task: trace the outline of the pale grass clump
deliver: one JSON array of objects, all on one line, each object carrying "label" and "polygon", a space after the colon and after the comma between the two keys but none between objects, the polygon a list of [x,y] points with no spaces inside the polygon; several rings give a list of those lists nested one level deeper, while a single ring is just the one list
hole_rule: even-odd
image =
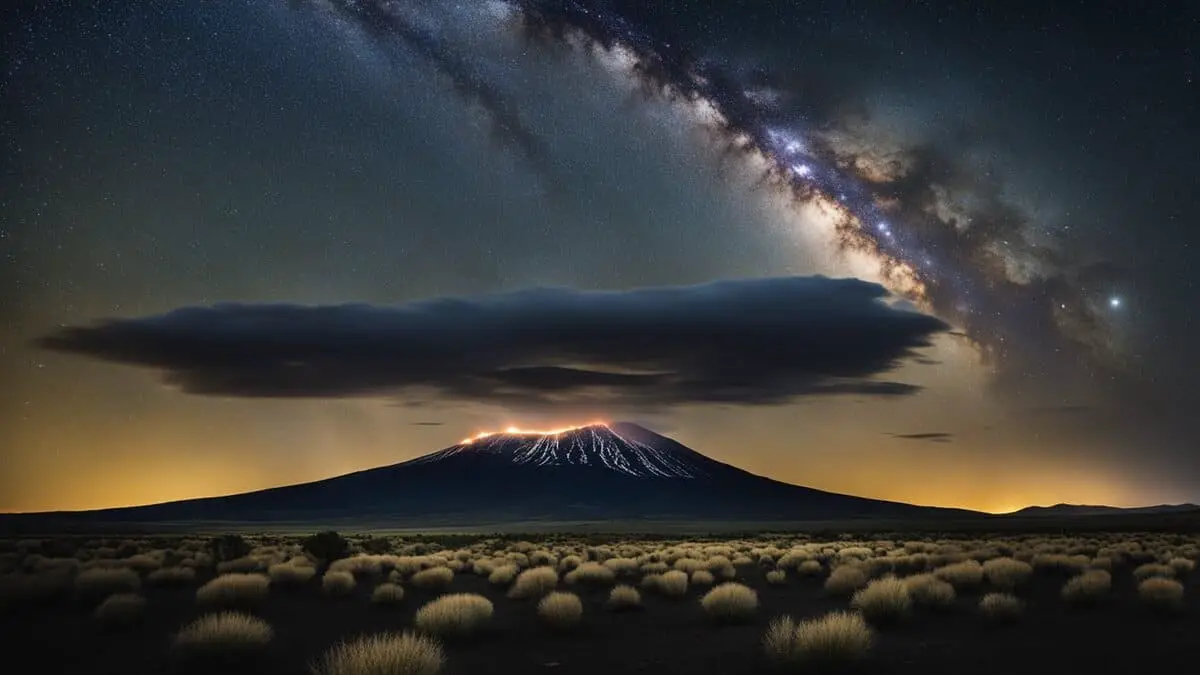
[{"label": "pale grass clump", "polygon": [[982,582],[984,574],[984,567],[977,561],[971,559],[939,567],[932,572],[936,577],[953,585],[957,588],[976,586]]},{"label": "pale grass clump", "polygon": [[609,569],[618,576],[635,576],[640,568],[637,559],[621,557],[622,558],[611,558],[604,561],[603,565]]},{"label": "pale grass clump", "polygon": [[165,567],[153,570],[147,575],[146,580],[147,584],[151,586],[163,587],[172,586],[185,586],[191,584],[195,578],[195,572],[194,568],[177,566],[178,567]]},{"label": "pale grass clump", "polygon": [[791,617],[785,616],[775,619],[770,625],[764,640],[764,646],[768,659],[777,665],[818,670],[833,670],[850,667],[865,660],[874,640],[874,634],[861,615],[850,612],[834,612],[822,617],[796,623]]},{"label": "pale grass clump", "polygon": [[849,595],[866,586],[869,580],[866,571],[856,565],[842,565],[833,569],[830,575],[825,582],[824,587],[827,592],[836,595]]},{"label": "pale grass clump", "polygon": [[815,577],[820,576],[823,572],[823,567],[820,561],[814,560],[803,560],[796,568],[796,574],[801,577]]},{"label": "pale grass clump", "polygon": [[585,561],[580,556],[571,554],[561,558],[558,564],[558,570],[563,573],[569,572],[577,567]]},{"label": "pale grass clump", "polygon": [[1077,606],[1094,605],[1108,596],[1111,588],[1111,574],[1105,570],[1093,569],[1084,572],[1068,580],[1064,585],[1061,591],[1061,596],[1065,602]]},{"label": "pale grass clump", "polygon": [[982,615],[989,620],[998,623],[1008,623],[1018,621],[1024,610],[1024,603],[1018,598],[1008,593],[1000,593],[994,592],[984,595],[979,604],[979,610]]},{"label": "pale grass clump", "polygon": [[423,635],[405,632],[401,634],[387,633],[362,637],[350,642],[343,642],[328,650],[312,668],[313,675],[435,675],[440,672],[445,662],[445,654],[440,644],[435,640]]},{"label": "pale grass clump", "polygon": [[378,585],[373,589],[371,597],[371,603],[376,605],[385,606],[396,605],[401,603],[405,595],[403,587],[395,583],[388,582]]},{"label": "pale grass clump", "polygon": [[645,578],[642,583],[646,584],[646,580],[653,579],[651,588],[661,594],[670,597],[681,597],[687,594],[689,583],[689,578],[686,572],[679,570],[671,570],[660,575],[652,575]]},{"label": "pale grass clump", "polygon": [[558,583],[559,579],[558,575],[554,568],[548,567],[538,567],[523,571],[517,577],[512,587],[509,591],[508,597],[514,599],[530,599],[540,597],[554,590]]},{"label": "pale grass clump", "polygon": [[552,628],[556,630],[570,630],[576,627],[581,621],[583,610],[582,602],[578,596],[572,593],[564,592],[552,592],[544,597],[538,604],[537,611],[540,618]]},{"label": "pale grass clump", "polygon": [[345,596],[351,594],[354,590],[356,586],[356,581],[354,576],[351,572],[345,571],[331,571],[326,572],[322,578],[322,589],[326,594],[336,596]]},{"label": "pale grass clump", "polygon": [[240,573],[252,573],[262,571],[267,567],[263,559],[250,555],[231,560],[219,562],[216,566],[216,570],[218,574]]},{"label": "pale grass clump", "polygon": [[690,583],[697,586],[711,586],[714,582],[714,576],[712,572],[705,570],[696,570],[691,574]]},{"label": "pale grass clump", "polygon": [[490,620],[494,611],[493,604],[486,598],[478,594],[460,593],[445,595],[428,603],[419,609],[414,618],[414,625],[423,632],[442,637],[464,637],[479,632]]},{"label": "pale grass clump", "polygon": [[917,606],[937,609],[950,607],[954,604],[956,597],[954,586],[930,573],[925,573],[904,578],[904,583],[913,602]]},{"label": "pale grass clump", "polygon": [[660,575],[670,570],[670,566],[663,562],[649,562],[641,565],[640,570],[645,575]]},{"label": "pale grass clump", "polygon": [[1137,589],[1139,597],[1143,603],[1155,610],[1166,612],[1177,612],[1183,609],[1184,586],[1176,580],[1157,576],[1147,578],[1139,583]]},{"label": "pale grass clump", "polygon": [[781,585],[786,583],[787,575],[783,569],[776,569],[767,572],[765,576],[767,582],[772,585]]},{"label": "pale grass clump", "polygon": [[1195,562],[1188,558],[1177,557],[1169,560],[1168,564],[1175,572],[1175,576],[1185,576],[1191,574],[1195,568]]},{"label": "pale grass clump", "polygon": [[197,602],[204,605],[231,607],[257,604],[267,597],[270,578],[261,574],[230,573],[218,576],[197,589],[196,596]]},{"label": "pale grass clump", "polygon": [[97,601],[103,598],[116,593],[133,593],[140,590],[141,584],[139,574],[131,569],[122,567],[110,569],[95,568],[82,571],[74,579],[75,589],[79,596],[89,601]]},{"label": "pale grass clump", "polygon": [[108,596],[95,610],[93,616],[102,623],[111,626],[122,626],[131,624],[139,620],[144,612],[146,604],[145,598],[135,593],[119,593]]},{"label": "pale grass clump", "polygon": [[989,584],[997,588],[1010,591],[1023,584],[1032,576],[1033,567],[1028,563],[1008,557],[992,558],[983,563],[983,572]]},{"label": "pale grass clump", "polygon": [[503,564],[494,568],[488,575],[488,579],[489,583],[499,586],[506,586],[513,583],[513,581],[517,576],[520,570],[518,566],[514,564]]},{"label": "pale grass clump", "polygon": [[1078,574],[1088,568],[1091,564],[1091,559],[1085,555],[1069,555],[1058,553],[1038,553],[1033,556],[1031,563],[1036,570],[1073,574]]},{"label": "pale grass clump", "polygon": [[1139,582],[1150,578],[1163,578],[1172,579],[1175,575],[1175,569],[1167,565],[1155,563],[1148,563],[1139,566],[1133,570],[1133,575]]},{"label": "pale grass clump", "polygon": [[268,569],[268,575],[271,585],[284,588],[295,588],[307,584],[316,574],[316,570],[313,566],[296,564],[289,562],[270,565]]},{"label": "pale grass clump", "polygon": [[593,562],[587,562],[579,565],[565,575],[564,580],[569,584],[581,583],[595,585],[606,585],[612,583],[615,579],[615,572],[609,567],[604,564]]},{"label": "pale grass clump", "polygon": [[273,637],[273,630],[265,621],[253,616],[236,612],[222,612],[201,617],[184,627],[174,638],[173,646],[176,651],[191,656],[212,656],[230,654],[239,654],[256,651],[266,646]]},{"label": "pale grass clump", "polygon": [[445,589],[451,585],[455,576],[454,571],[447,567],[434,567],[414,573],[410,580],[413,585],[419,588],[434,589]]},{"label": "pale grass clump", "polygon": [[851,601],[851,606],[859,610],[868,621],[878,624],[896,623],[906,618],[911,611],[912,603],[906,583],[896,578],[891,576],[871,581],[868,585],[854,594]]},{"label": "pale grass clump", "polygon": [[607,602],[607,606],[614,611],[619,611],[636,608],[641,606],[641,597],[638,590],[629,585],[622,584],[614,587],[611,591]]},{"label": "pale grass clump", "polygon": [[759,605],[757,592],[742,584],[734,582],[725,582],[708,591],[701,599],[701,605],[711,618],[723,622],[736,622],[748,620],[753,616]]}]

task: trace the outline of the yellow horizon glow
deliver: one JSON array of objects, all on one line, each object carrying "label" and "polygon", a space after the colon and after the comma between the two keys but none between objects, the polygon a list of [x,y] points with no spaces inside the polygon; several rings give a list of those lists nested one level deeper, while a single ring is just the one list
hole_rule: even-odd
[{"label": "yellow horizon glow", "polygon": [[601,426],[607,428],[607,421],[594,421],[584,424],[543,430],[533,429],[526,429],[511,425],[500,431],[484,431],[463,439],[459,444],[468,445],[480,440],[497,435],[522,435],[553,436],[577,430],[595,426]]}]

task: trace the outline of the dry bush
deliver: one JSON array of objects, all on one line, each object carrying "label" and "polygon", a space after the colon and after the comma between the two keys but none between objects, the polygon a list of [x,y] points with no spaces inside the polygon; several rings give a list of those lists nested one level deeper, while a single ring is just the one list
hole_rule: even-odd
[{"label": "dry bush", "polygon": [[140,590],[141,584],[139,574],[130,568],[121,567],[110,569],[87,569],[79,573],[74,579],[74,586],[77,594],[86,601],[95,602],[115,593],[134,593]]},{"label": "dry bush", "polygon": [[662,562],[650,562],[641,565],[640,570],[645,575],[660,575],[670,570],[670,566]]},{"label": "dry bush", "polygon": [[354,575],[347,571],[327,571],[323,576],[321,581],[322,589],[326,594],[334,596],[343,596],[350,595],[354,590],[356,586],[356,581]]},{"label": "dry bush", "polygon": [[806,560],[801,562],[796,568],[796,574],[801,577],[813,577],[820,576],[823,572],[823,568],[821,562],[816,560]]},{"label": "dry bush", "polygon": [[906,618],[911,611],[912,603],[906,583],[890,576],[868,582],[868,585],[854,594],[851,601],[851,606],[859,610],[867,620],[875,624],[896,623]]},{"label": "dry bush", "polygon": [[240,573],[252,573],[261,571],[265,569],[266,565],[264,560],[257,557],[248,555],[231,560],[219,562],[216,567],[217,574]]},{"label": "dry bush", "polygon": [[1018,598],[1008,593],[1000,593],[994,592],[984,595],[979,604],[979,611],[986,619],[998,623],[1005,623],[1014,622],[1019,619],[1024,610],[1024,603]]},{"label": "dry bush", "polygon": [[681,597],[687,594],[689,583],[689,578],[687,573],[679,570],[671,570],[660,575],[653,575],[646,577],[643,581],[644,587],[647,580],[654,579],[650,587],[655,591],[663,595],[670,597]]},{"label": "dry bush", "polygon": [[936,577],[953,585],[957,588],[969,587],[978,585],[982,582],[984,573],[983,566],[976,560],[966,560],[961,562],[954,563],[937,568],[932,572]]},{"label": "dry bush", "polygon": [[505,564],[494,568],[488,576],[488,582],[494,585],[505,586],[512,584],[517,575],[520,570],[515,564]]},{"label": "dry bush", "polygon": [[866,586],[869,580],[866,571],[856,565],[843,565],[833,569],[830,575],[825,582],[824,587],[827,592],[836,595],[849,595]]},{"label": "dry bush", "polygon": [[767,572],[765,576],[767,583],[774,585],[781,585],[786,583],[787,577],[786,572],[782,569],[776,569]]},{"label": "dry bush", "polygon": [[458,593],[443,596],[426,604],[418,610],[414,618],[414,625],[421,631],[442,637],[464,637],[479,632],[490,620],[494,611],[493,604],[486,598],[478,594]]},{"label": "dry bush", "polygon": [[229,607],[254,605],[265,599],[268,593],[269,578],[261,574],[248,574],[232,573],[219,576],[209,581],[199,588],[196,593],[197,602],[203,605]]},{"label": "dry bush", "polygon": [[1191,574],[1195,568],[1195,562],[1187,558],[1177,557],[1169,560],[1168,564],[1175,572],[1175,576],[1185,576]]},{"label": "dry bush", "polygon": [[159,552],[155,554],[136,554],[123,560],[124,565],[139,572],[148,572],[159,569],[163,563],[163,553]]},{"label": "dry bush", "polygon": [[834,612],[822,617],[797,623],[787,616],[778,618],[772,622],[764,639],[764,646],[768,659],[777,665],[825,671],[830,671],[852,667],[866,659],[874,639],[873,632],[860,614],[848,612]]},{"label": "dry bush", "polygon": [[1148,563],[1139,566],[1133,570],[1133,574],[1134,578],[1140,581],[1155,577],[1171,579],[1175,577],[1175,571],[1173,567],[1167,565],[1154,563]]},{"label": "dry bush", "polygon": [[714,575],[710,572],[706,570],[697,570],[691,574],[690,583],[699,586],[711,586],[714,582]]},{"label": "dry bush", "polygon": [[265,621],[250,615],[234,612],[224,612],[203,616],[184,627],[174,638],[173,648],[179,653],[192,657],[235,655],[258,651],[266,646],[273,637],[273,630]]},{"label": "dry bush", "polygon": [[935,609],[952,607],[956,598],[956,593],[953,585],[936,577],[930,573],[925,573],[904,578],[903,581],[908,591],[909,596],[914,604],[920,607],[935,608]]},{"label": "dry bush", "polygon": [[398,584],[389,582],[381,584],[374,588],[371,597],[371,604],[388,606],[402,603],[405,594],[403,587]]},{"label": "dry bush", "polygon": [[720,622],[735,622],[748,620],[753,616],[759,605],[757,592],[742,584],[734,582],[725,582],[708,591],[701,599],[701,605],[710,617]]},{"label": "dry bush", "polygon": [[1064,585],[1061,591],[1061,596],[1065,602],[1076,606],[1093,605],[1108,597],[1111,587],[1111,576],[1107,571],[1095,569],[1086,571],[1068,580]]},{"label": "dry bush", "polygon": [[313,566],[295,564],[290,562],[271,565],[267,570],[271,585],[284,588],[293,588],[300,587],[308,583],[316,574],[316,570]]},{"label": "dry bush", "polygon": [[129,625],[139,620],[144,612],[146,604],[145,598],[135,593],[119,593],[108,596],[94,611],[94,617],[101,622],[110,626],[124,626]]},{"label": "dry bush", "polygon": [[558,573],[551,567],[539,567],[526,570],[518,575],[512,587],[509,591],[508,597],[514,599],[530,599],[540,597],[554,590],[558,582]]},{"label": "dry bush", "polygon": [[641,597],[638,590],[628,585],[622,584],[614,587],[609,595],[607,606],[614,611],[618,611],[640,607],[641,603]]},{"label": "dry bush", "polygon": [[583,610],[582,602],[578,596],[572,593],[564,592],[552,592],[544,597],[538,604],[537,611],[540,618],[548,625],[556,630],[570,630],[576,627],[581,621]]},{"label": "dry bush", "polygon": [[569,572],[577,567],[585,561],[579,555],[566,555],[560,559],[558,566],[558,570],[563,573]]},{"label": "dry bush", "polygon": [[615,572],[609,567],[604,564],[593,562],[587,562],[579,565],[565,575],[564,580],[570,584],[581,583],[595,585],[604,585],[612,583],[615,579]]},{"label": "dry bush", "polygon": [[1183,609],[1184,586],[1177,580],[1154,576],[1145,579],[1139,583],[1137,589],[1140,600],[1152,609],[1167,612],[1177,612]]},{"label": "dry bush", "polygon": [[452,583],[454,579],[454,571],[446,567],[433,567],[415,573],[411,578],[411,583],[418,588],[433,589],[444,589],[449,587]]},{"label": "dry bush", "polygon": [[983,565],[983,572],[989,584],[997,588],[1010,591],[1025,583],[1032,576],[1033,567],[1025,562],[1006,557],[988,559]]},{"label": "dry bush", "polygon": [[189,585],[194,582],[195,576],[195,570],[188,567],[165,567],[151,571],[147,576],[146,581],[148,585],[157,587],[180,586],[184,586]]},{"label": "dry bush", "polygon": [[1079,574],[1090,566],[1091,559],[1083,555],[1076,555],[1072,556],[1058,553],[1038,553],[1033,556],[1031,563],[1035,570],[1051,572],[1058,572],[1072,575]]},{"label": "dry bush", "polygon": [[397,634],[385,633],[358,638],[351,642],[342,642],[326,652],[312,668],[313,675],[436,675],[442,668],[445,662],[445,655],[440,643],[426,636],[410,633]]}]

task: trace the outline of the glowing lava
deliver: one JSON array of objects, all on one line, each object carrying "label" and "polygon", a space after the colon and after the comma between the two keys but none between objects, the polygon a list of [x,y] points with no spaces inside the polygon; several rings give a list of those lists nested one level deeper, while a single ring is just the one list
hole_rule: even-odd
[{"label": "glowing lava", "polygon": [[556,436],[573,431],[598,426],[607,428],[607,424],[601,420],[585,424],[545,430],[524,429],[514,426],[510,426],[501,431],[491,431],[481,432],[471,437],[466,438],[461,441],[462,445],[470,444],[482,439],[494,436],[501,435],[544,436]]}]

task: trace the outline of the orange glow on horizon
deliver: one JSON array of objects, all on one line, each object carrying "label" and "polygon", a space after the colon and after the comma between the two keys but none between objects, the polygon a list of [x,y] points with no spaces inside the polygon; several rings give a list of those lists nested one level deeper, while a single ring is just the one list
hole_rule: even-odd
[{"label": "orange glow on horizon", "polygon": [[596,426],[608,427],[605,421],[594,421],[584,424],[545,430],[525,429],[515,426],[509,426],[501,431],[489,431],[481,432],[473,436],[463,439],[460,444],[467,445],[488,437],[499,435],[522,435],[553,436],[584,428]]}]

